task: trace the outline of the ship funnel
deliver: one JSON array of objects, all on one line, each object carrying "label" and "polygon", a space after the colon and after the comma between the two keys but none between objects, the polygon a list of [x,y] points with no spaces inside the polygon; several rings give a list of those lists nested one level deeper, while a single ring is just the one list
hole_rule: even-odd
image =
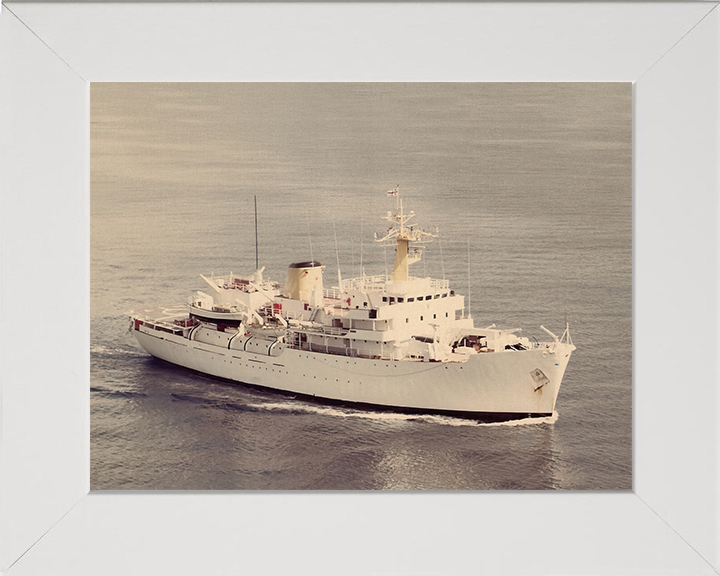
[{"label": "ship funnel", "polygon": [[313,305],[318,306],[322,304],[323,284],[322,275],[325,267],[315,260],[290,264],[288,270],[285,289],[283,293],[285,297],[293,299],[307,302]]}]

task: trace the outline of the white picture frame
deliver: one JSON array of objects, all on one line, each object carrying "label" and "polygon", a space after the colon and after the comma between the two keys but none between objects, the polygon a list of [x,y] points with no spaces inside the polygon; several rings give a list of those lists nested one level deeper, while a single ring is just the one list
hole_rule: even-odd
[{"label": "white picture frame", "polygon": [[[720,572],[720,442],[718,432],[718,238],[720,15],[716,2],[614,3],[372,3],[360,4],[248,3],[112,4],[8,2],[0,10],[0,410],[0,571],[12,576],[44,574],[375,574],[379,575],[502,574],[716,574]],[[108,81],[281,81],[607,81],[634,82],[634,442],[633,491],[625,492],[324,493],[320,492],[154,493],[89,493],[89,83]]]}]

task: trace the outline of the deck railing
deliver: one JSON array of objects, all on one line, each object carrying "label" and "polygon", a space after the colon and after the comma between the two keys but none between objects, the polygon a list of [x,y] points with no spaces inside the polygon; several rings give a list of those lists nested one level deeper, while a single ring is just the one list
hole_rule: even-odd
[{"label": "deck railing", "polygon": [[[346,290],[354,289],[369,292],[377,292],[386,290],[386,283],[390,279],[385,275],[374,275],[348,279],[342,281],[342,288]],[[409,281],[418,280],[427,281],[430,288],[436,290],[443,290],[449,288],[449,280],[438,279],[434,278],[426,278],[410,277]]]},{"label": "deck railing", "polygon": [[342,297],[342,292],[339,290],[335,288],[331,288],[329,289],[324,289],[323,292],[323,297],[329,299],[333,299],[340,300]]},{"label": "deck railing", "polygon": [[360,348],[327,346],[318,344],[312,344],[305,341],[303,342],[287,342],[286,347],[291,349],[302,350],[311,352],[315,352],[355,358],[365,358],[381,360],[393,360],[392,356],[387,354],[378,355],[373,353],[369,350],[365,350]]}]

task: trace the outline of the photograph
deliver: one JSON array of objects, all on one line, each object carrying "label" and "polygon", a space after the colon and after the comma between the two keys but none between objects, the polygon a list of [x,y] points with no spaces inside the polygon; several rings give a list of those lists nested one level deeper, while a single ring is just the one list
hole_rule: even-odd
[{"label": "photograph", "polygon": [[633,109],[630,83],[90,83],[90,490],[622,490],[632,490]]}]

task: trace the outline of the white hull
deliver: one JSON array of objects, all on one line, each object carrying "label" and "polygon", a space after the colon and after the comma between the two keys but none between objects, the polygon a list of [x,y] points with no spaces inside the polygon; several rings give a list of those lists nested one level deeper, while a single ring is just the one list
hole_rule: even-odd
[{"label": "white hull", "polygon": [[[248,339],[242,334],[219,332],[200,327],[190,339],[142,325],[132,330],[140,345],[152,355],[166,361],[204,373],[231,380],[320,399],[418,412],[443,413],[480,417],[493,415],[508,418],[551,414],[573,346],[562,342],[555,342],[529,350],[471,354],[463,362],[443,362],[399,361],[352,357],[300,350],[280,345],[268,351],[267,340]],[[537,370],[543,371],[539,382]]]},{"label": "white hull", "polygon": [[134,334],[143,348],[156,357],[210,375],[306,397],[403,411],[439,413],[498,420],[552,414],[573,346],[567,323],[561,339],[542,327],[554,342],[541,343],[519,335],[520,329],[476,328],[465,308],[464,297],[450,289],[449,280],[409,276],[408,265],[419,260],[423,244],[438,236],[421,230],[410,222],[415,213],[404,211],[397,188],[387,194],[396,197],[396,213],[389,212],[386,218],[392,224],[386,236],[376,241],[396,243],[393,276],[365,276],[342,280],[338,270],[338,286],[325,291],[322,264],[314,260],[290,263],[284,290],[279,284],[263,280],[261,267],[248,278],[230,276],[204,278],[213,294],[197,291],[188,302],[190,315],[180,307],[158,307],[130,313]]}]

